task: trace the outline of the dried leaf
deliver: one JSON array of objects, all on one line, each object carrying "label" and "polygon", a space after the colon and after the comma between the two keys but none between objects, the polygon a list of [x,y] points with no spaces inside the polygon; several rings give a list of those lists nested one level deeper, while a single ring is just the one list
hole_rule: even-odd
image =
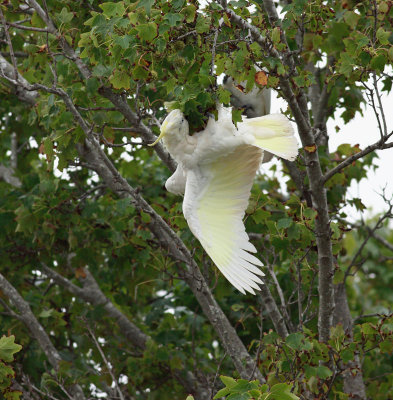
[{"label": "dried leaf", "polygon": [[80,267],[75,270],[75,276],[78,280],[80,278],[84,279],[86,278],[86,274],[85,270],[81,267]]},{"label": "dried leaf", "polygon": [[256,83],[262,86],[266,86],[267,84],[268,78],[265,72],[261,71],[260,71],[255,74],[255,78],[254,78]]},{"label": "dried leaf", "polygon": [[317,150],[317,146],[314,144],[310,146],[305,146],[304,148],[307,152],[312,153],[313,153]]}]

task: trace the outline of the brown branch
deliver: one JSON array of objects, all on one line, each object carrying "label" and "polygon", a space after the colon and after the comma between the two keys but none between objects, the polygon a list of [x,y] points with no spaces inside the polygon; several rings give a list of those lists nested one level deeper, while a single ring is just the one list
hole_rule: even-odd
[{"label": "brown branch", "polygon": [[[58,371],[60,366],[60,362],[62,359],[59,353],[52,343],[44,329],[38,321],[32,311],[29,305],[18,292],[0,272],[0,287],[3,293],[10,301],[14,307],[18,310],[19,314],[18,319],[23,322],[32,335],[37,341],[53,368]],[[78,399],[85,399],[82,389],[79,385],[76,384],[69,388],[76,395]]]},{"label": "brown branch", "polygon": [[381,150],[393,147],[393,143],[386,143],[387,140],[393,135],[393,131],[375,143],[367,147],[363,150],[349,157],[333,168],[324,174],[322,178],[322,183],[324,184],[337,173],[346,167],[350,165],[355,161],[359,159],[376,150]]},{"label": "brown branch", "polygon": [[[333,284],[333,257],[330,233],[330,221],[326,193],[322,180],[322,172],[313,130],[309,122],[307,102],[302,90],[295,96],[289,75],[279,76],[281,92],[288,103],[297,124],[300,137],[304,148],[313,150],[304,152],[308,177],[310,183],[313,208],[318,212],[318,217],[315,222],[316,243],[318,250],[319,282],[319,308],[318,321],[319,339],[325,342],[329,339],[330,329],[332,325],[332,312],[334,307]],[[254,41],[260,45],[265,52],[287,65],[293,75],[294,74],[292,53],[284,54],[282,58],[279,52],[267,44],[266,39],[262,37],[258,29],[247,21],[238,16],[234,11],[224,7],[225,12],[230,16],[232,22],[244,29],[249,30]],[[271,18],[271,23],[273,26],[278,18],[274,3],[270,0],[263,0],[264,6]],[[282,41],[286,43],[285,36],[282,32]]]},{"label": "brown branch", "polygon": [[260,294],[263,304],[266,309],[278,335],[283,338],[286,338],[289,334],[283,317],[267,285],[263,284],[264,285],[260,285]]},{"label": "brown branch", "polygon": [[367,230],[368,232],[366,237],[361,244],[352,259],[352,260],[345,273],[344,281],[345,283],[345,281],[349,275],[354,275],[363,263],[360,264],[354,273],[351,273],[351,270],[359,256],[368,242],[370,238],[374,236],[376,230],[380,229],[382,227],[382,223],[385,219],[390,218],[393,216],[392,214],[393,204],[390,204],[389,208],[378,220],[375,224],[373,228],[368,228]]},{"label": "brown branch", "polygon": [[[126,99],[115,93],[109,88],[104,87],[99,89],[100,94],[111,101],[119,112],[123,114],[128,121],[130,123],[138,128],[138,133],[140,133],[144,141],[148,143],[153,143],[157,138],[149,128],[140,121],[138,116],[131,108],[128,104]],[[176,163],[161,143],[157,143],[154,147],[156,152],[159,157],[172,173],[176,168]]]},{"label": "brown branch", "polygon": [[17,97],[21,100],[30,104],[31,105],[35,105],[38,95],[37,91],[29,91],[23,88],[24,84],[28,85],[28,83],[18,72],[17,79],[15,79],[15,69],[4,57],[0,55],[0,76],[11,82],[15,88]]},{"label": "brown branch", "polygon": [[14,53],[12,42],[9,33],[8,27],[1,8],[0,9],[0,19],[2,24],[4,28],[5,34],[9,48],[10,56],[12,61],[13,67],[14,78],[17,82],[18,76],[17,65]]},{"label": "brown branch", "polygon": [[110,375],[115,386],[117,392],[119,396],[120,400],[125,400],[124,394],[122,392],[119,386],[118,381],[114,374],[113,369],[111,365],[108,361],[105,354],[96,337],[93,331],[90,327],[87,321],[85,319],[85,325],[95,345],[99,352]]},{"label": "brown branch", "polygon": [[[102,306],[109,317],[115,320],[120,329],[120,331],[130,343],[141,351],[146,350],[146,342],[151,338],[141,330],[109,300],[101,290],[97,282],[88,269],[83,269],[85,277],[79,278],[83,285],[82,288],[74,284],[66,278],[51,268],[42,263],[42,271],[59,285],[63,287],[78,298],[94,306]],[[192,372],[187,371],[184,378],[184,371],[173,370],[175,377],[184,387],[188,392],[193,394],[197,400],[204,400],[207,393],[203,386],[198,381]]]},{"label": "brown branch", "polygon": [[49,32],[47,29],[43,28],[25,26],[25,25],[16,24],[8,22],[6,24],[9,26],[13,27],[18,29],[31,31],[44,32]]},{"label": "brown branch", "polygon": [[[139,127],[141,131],[140,132],[144,140],[149,143],[153,143],[156,139],[156,137],[151,130],[142,123],[135,112],[130,107],[127,102],[127,100],[120,95],[115,93],[110,88],[104,88],[99,92],[102,94],[112,102],[117,110],[122,113],[131,124]],[[89,69],[77,55],[73,49],[57,30],[53,22],[37,2],[36,0],[26,0],[29,5],[36,10],[37,13],[46,24],[49,32],[59,37],[59,42],[66,56],[72,60],[76,65],[83,77],[87,79],[91,76],[91,72]],[[176,163],[165,149],[161,143],[160,143],[153,147],[157,154],[168,167],[172,173],[176,168]]]},{"label": "brown branch", "polygon": [[103,305],[103,307],[110,317],[114,319],[127,340],[140,350],[144,350],[148,336],[145,334],[122,313],[104,294],[99,287],[95,279],[87,269],[84,269],[85,277],[80,279],[83,283],[83,288],[80,288],[58,273],[44,264],[43,263],[41,268],[44,273],[55,281],[59,285],[63,287],[78,298],[95,306]]}]

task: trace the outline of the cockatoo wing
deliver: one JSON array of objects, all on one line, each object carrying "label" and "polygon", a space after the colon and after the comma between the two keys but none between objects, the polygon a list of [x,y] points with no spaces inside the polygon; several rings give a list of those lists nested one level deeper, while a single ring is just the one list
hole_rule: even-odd
[{"label": "cockatoo wing", "polygon": [[292,127],[288,119],[282,114],[270,114],[265,116],[256,118],[246,118],[240,123],[238,125],[239,132],[243,135],[253,135],[255,139],[255,145],[275,155],[291,161],[295,159],[298,153],[298,144]]},{"label": "cockatoo wing", "polygon": [[254,289],[259,289],[257,284],[262,282],[257,275],[265,275],[255,266],[262,266],[262,262],[249,252],[256,252],[255,248],[250,242],[242,219],[247,206],[253,180],[261,162],[262,152],[258,147],[243,144],[234,148],[233,151],[206,163],[200,162],[198,168],[194,168],[188,171],[185,194],[183,205],[183,212],[191,230],[198,239],[215,264],[227,279],[242,293],[246,291],[255,294]]}]

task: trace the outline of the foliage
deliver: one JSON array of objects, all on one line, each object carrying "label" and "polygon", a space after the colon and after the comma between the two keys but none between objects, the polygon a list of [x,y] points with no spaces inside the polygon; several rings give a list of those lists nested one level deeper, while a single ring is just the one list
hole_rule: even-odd
[{"label": "foliage", "polygon": [[[331,279],[335,289],[345,287],[345,301],[337,306],[348,311],[347,319],[338,317],[336,308],[328,342],[321,341],[318,333],[319,279],[320,266],[316,229],[321,214],[311,193],[308,153],[315,153],[323,175],[365,150],[343,142],[336,150],[328,148],[326,121],[339,113],[346,123],[361,115],[362,105],[371,102],[379,116],[381,134],[384,138],[380,91],[391,93],[393,53],[393,7],[391,1],[291,1],[282,6],[279,21],[273,23],[265,8],[269,1],[230,1],[226,12],[218,2],[145,0],[103,1],[50,0],[39,2],[56,27],[53,32],[34,6],[28,12],[15,0],[0,4],[9,30],[18,71],[29,83],[42,85],[47,89],[26,87],[3,76],[0,80],[1,102],[0,165],[11,169],[21,186],[0,180],[0,272],[18,292],[57,351],[60,361],[51,363],[45,350],[23,319],[24,313],[0,287],[0,334],[13,334],[24,348],[13,358],[20,349],[11,335],[0,339],[0,378],[8,399],[19,399],[17,392],[9,392],[11,377],[28,391],[34,386],[44,398],[65,398],[77,384],[88,398],[118,398],[113,376],[125,398],[150,399],[185,399],[190,392],[198,400],[209,398],[243,399],[352,398],[345,385],[349,375],[355,378],[361,371],[368,398],[379,400],[393,398],[393,321],[391,313],[393,298],[391,207],[368,221],[350,222],[344,207],[365,211],[362,199],[350,197],[348,189],[352,182],[360,182],[376,164],[377,153],[371,152],[350,162],[325,181],[329,220],[325,227],[335,263]],[[302,110],[311,122],[316,142],[305,146],[295,164],[282,166],[286,184],[279,183],[279,160],[262,169],[254,184],[245,217],[246,227],[265,267],[265,281],[288,335],[280,336],[269,304],[261,296],[242,296],[219,274],[189,230],[181,210],[181,200],[164,190],[163,184],[171,172],[147,143],[152,142],[166,113],[164,102],[171,101],[185,113],[193,131],[201,130],[218,102],[230,105],[230,93],[219,85],[223,73],[236,79],[240,92],[269,87],[287,100],[284,87],[287,81],[295,99],[307,92],[308,100]],[[157,222],[153,213],[141,210],[134,198],[119,186],[123,177],[189,248],[221,309],[246,347],[238,363],[215,319],[209,317],[185,277],[188,263],[175,257],[154,232]],[[12,66],[11,48],[0,20],[0,55]],[[264,39],[265,47],[245,28],[236,23],[228,10],[253,25]],[[95,165],[86,157],[94,141],[111,162],[110,168],[102,156]],[[143,340],[137,343],[121,322],[132,322]],[[33,105],[21,100],[20,92],[37,90]],[[251,373],[242,374],[239,365],[247,364],[244,353],[252,355]],[[4,358],[1,345],[10,342],[12,355]],[[319,102],[325,92],[325,103],[315,108],[313,89]],[[85,64],[90,74],[84,74],[75,59]],[[233,120],[238,121],[243,110],[233,110]],[[253,380],[255,370],[267,383]],[[282,111],[296,119],[293,107]],[[67,280],[57,281],[46,268]],[[106,167],[114,173],[105,179]]]},{"label": "foliage", "polygon": [[4,397],[5,400],[19,400],[22,393],[11,388],[12,380],[15,376],[15,372],[9,364],[10,362],[14,361],[14,354],[20,351],[22,347],[14,342],[16,337],[12,335],[7,337],[3,335],[0,339],[0,387],[1,393]]}]

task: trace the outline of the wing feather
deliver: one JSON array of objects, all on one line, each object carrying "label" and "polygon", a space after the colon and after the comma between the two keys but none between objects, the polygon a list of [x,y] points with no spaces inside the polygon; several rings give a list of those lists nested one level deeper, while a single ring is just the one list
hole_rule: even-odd
[{"label": "wing feather", "polygon": [[254,289],[259,290],[258,284],[263,284],[258,275],[265,275],[257,266],[262,266],[261,261],[250,253],[255,253],[257,249],[250,243],[242,220],[247,206],[253,180],[261,162],[262,150],[255,146],[242,144],[236,147],[232,153],[217,158],[212,162],[200,164],[198,169],[194,169],[188,173],[183,207],[183,211],[192,232],[198,239],[215,264],[232,285],[236,287],[241,293],[249,292],[255,294]]},{"label": "wing feather", "polygon": [[238,125],[241,134],[249,135],[250,134],[254,136],[255,140],[255,145],[276,155],[285,159],[292,161],[295,159],[298,153],[298,144],[292,127],[288,119],[282,114],[271,114],[256,118],[246,118]]}]

